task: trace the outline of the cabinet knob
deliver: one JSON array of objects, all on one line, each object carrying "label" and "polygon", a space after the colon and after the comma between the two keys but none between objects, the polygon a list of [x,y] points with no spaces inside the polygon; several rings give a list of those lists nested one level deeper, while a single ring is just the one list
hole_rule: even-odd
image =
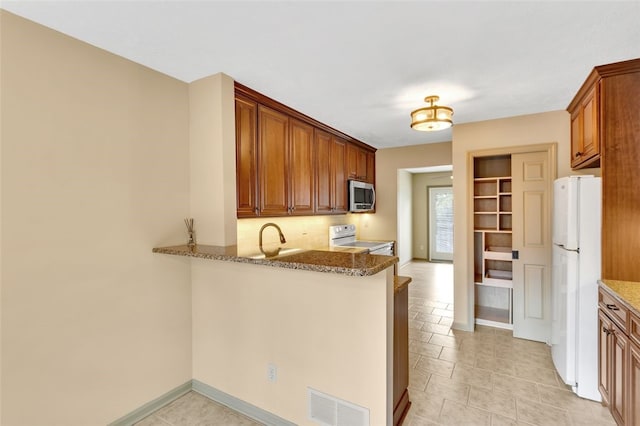
[{"label": "cabinet knob", "polygon": [[259,212],[259,208],[257,207],[255,207],[254,210],[257,215]]},{"label": "cabinet knob", "polygon": [[575,155],[575,157],[579,157],[582,156],[583,153],[581,152],[576,152]]},{"label": "cabinet knob", "polygon": [[602,331],[608,335],[612,334],[612,331],[608,329],[604,326],[602,327]]},{"label": "cabinet knob", "polygon": [[606,307],[610,310],[617,311],[620,309],[614,304],[606,304]]}]

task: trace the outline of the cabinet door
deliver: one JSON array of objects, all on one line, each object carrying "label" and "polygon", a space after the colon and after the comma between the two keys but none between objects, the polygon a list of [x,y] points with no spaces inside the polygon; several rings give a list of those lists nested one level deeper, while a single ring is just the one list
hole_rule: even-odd
[{"label": "cabinet door", "polygon": [[598,356],[599,391],[602,397],[604,405],[610,405],[610,377],[611,373],[610,369],[611,365],[611,338],[609,337],[613,328],[611,320],[600,310],[598,312],[598,327],[599,358]]},{"label": "cabinet door", "polygon": [[257,184],[257,139],[256,135],[257,127],[257,106],[256,102],[241,98],[236,98],[235,105],[236,135],[236,172],[237,194],[237,217],[254,217],[258,215]]},{"label": "cabinet door", "polygon": [[578,110],[572,114],[571,119],[571,168],[577,167],[581,163],[582,159],[581,157],[583,149],[582,146],[583,137],[582,132],[583,113],[581,107],[578,107]]},{"label": "cabinet door", "polygon": [[330,134],[320,131],[316,129],[315,134],[316,170],[316,212],[321,213],[331,213],[333,205],[332,202],[333,191],[332,154],[332,138]]},{"label": "cabinet door", "polygon": [[599,122],[598,117],[599,109],[597,84],[586,97],[582,105],[583,120],[582,123],[583,128],[582,155],[582,161],[587,161],[600,153],[600,147],[598,129],[599,128],[598,124]]},{"label": "cabinet door", "polygon": [[366,155],[366,177],[365,181],[369,183],[375,183],[375,152],[367,152]]},{"label": "cabinet door", "polygon": [[571,163],[571,167],[576,168],[583,167],[592,163],[599,156],[600,152],[599,121],[599,106],[598,85],[596,84],[586,95],[576,111],[572,112],[571,123],[571,150],[572,154]]},{"label": "cabinet door", "polygon": [[629,372],[628,376],[629,380],[628,393],[629,399],[626,425],[640,425],[640,347],[632,343],[629,345]]},{"label": "cabinet door", "polygon": [[346,166],[347,144],[344,140],[334,137],[332,140],[331,148],[332,170],[332,183],[333,195],[331,200],[333,213],[344,213],[348,211],[347,202],[347,179],[348,181]]},{"label": "cabinet door", "polygon": [[289,124],[290,128],[290,146],[289,169],[291,181],[290,182],[290,197],[289,202],[290,214],[297,215],[311,215],[314,211],[315,194],[314,169],[314,131],[313,127],[297,120],[291,119]]},{"label": "cabinet door", "polygon": [[260,187],[260,214],[266,216],[278,216],[289,215],[289,174],[288,165],[289,161],[288,124],[288,117],[285,115],[266,107],[259,105],[258,115],[259,125],[258,155],[259,159],[258,163]]},{"label": "cabinet door", "polygon": [[360,151],[358,147],[350,143],[348,143],[346,148],[347,152],[347,158],[346,162],[347,166],[347,173],[348,179],[358,179],[358,156]]},{"label": "cabinet door", "polygon": [[628,378],[627,371],[627,355],[629,344],[628,339],[615,324],[612,324],[611,366],[610,403],[611,413],[618,424],[624,424],[626,413],[626,406],[627,382]]}]

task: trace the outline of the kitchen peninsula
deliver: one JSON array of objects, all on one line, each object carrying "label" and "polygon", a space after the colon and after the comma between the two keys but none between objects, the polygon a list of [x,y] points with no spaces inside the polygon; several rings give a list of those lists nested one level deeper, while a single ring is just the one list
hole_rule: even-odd
[{"label": "kitchen peninsula", "polygon": [[[391,424],[393,420],[393,388],[394,264],[399,260],[395,257],[352,253],[310,250],[295,251],[271,258],[257,258],[239,254],[236,246],[225,247],[198,245],[193,248],[184,245],[153,249],[157,253],[170,254],[175,261],[191,263],[193,314],[193,383],[200,383],[295,424],[315,424],[309,417],[309,391],[318,391],[335,399],[338,404],[348,403],[363,408],[369,419],[368,424]],[[277,372],[268,378],[269,367]]]}]

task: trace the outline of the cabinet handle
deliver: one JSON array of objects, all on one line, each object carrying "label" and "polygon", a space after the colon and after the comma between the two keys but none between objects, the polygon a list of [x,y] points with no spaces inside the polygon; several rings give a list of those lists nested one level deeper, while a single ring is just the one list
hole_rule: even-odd
[{"label": "cabinet handle", "polygon": [[606,304],[606,307],[611,310],[616,311],[620,310],[619,309],[615,304]]},{"label": "cabinet handle", "polygon": [[259,208],[257,207],[255,207],[254,210],[257,215],[259,212]]},{"label": "cabinet handle", "polygon": [[579,157],[582,156],[583,153],[581,152],[576,152],[575,155],[575,157]]},{"label": "cabinet handle", "polygon": [[602,331],[608,335],[612,334],[611,333],[611,330],[607,329],[604,325],[602,328]]}]

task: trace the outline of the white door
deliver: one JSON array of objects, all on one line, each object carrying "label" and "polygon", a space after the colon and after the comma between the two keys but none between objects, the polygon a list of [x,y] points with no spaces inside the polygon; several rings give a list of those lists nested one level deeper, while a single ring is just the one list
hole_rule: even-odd
[{"label": "white door", "polygon": [[432,261],[444,260],[449,261],[453,261],[453,194],[452,187],[428,187],[429,213],[429,260]]},{"label": "white door", "polygon": [[551,205],[550,200],[552,179],[546,151],[512,155],[512,208],[513,250],[519,252],[519,260],[513,260],[513,336],[543,342],[549,342],[551,322]]}]

